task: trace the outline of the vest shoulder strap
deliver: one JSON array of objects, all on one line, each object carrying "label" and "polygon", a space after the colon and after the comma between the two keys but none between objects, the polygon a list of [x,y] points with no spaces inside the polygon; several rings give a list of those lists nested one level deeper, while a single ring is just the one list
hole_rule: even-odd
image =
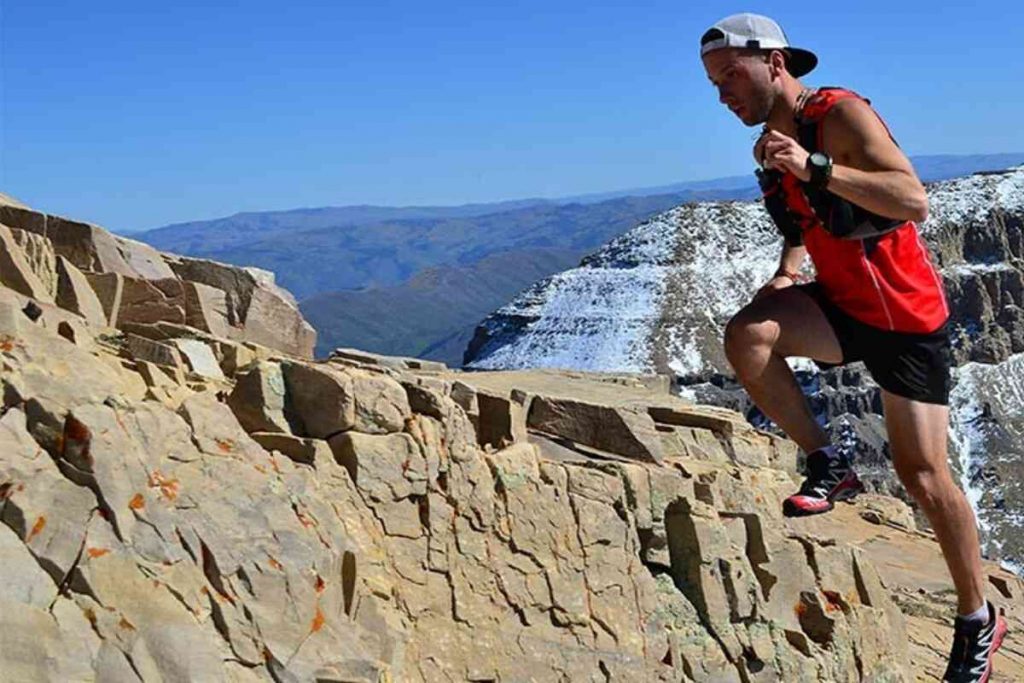
[{"label": "vest shoulder strap", "polygon": [[[854,238],[883,234],[903,224],[904,222],[876,215],[825,190],[816,189],[805,183],[800,183],[801,188],[814,212],[822,222],[826,230],[839,237]],[[798,121],[798,142],[810,153],[823,150],[822,122],[828,113],[838,102],[848,99],[860,99],[870,106],[871,101],[850,90],[834,87],[822,87],[806,101]]]},{"label": "vest shoulder strap", "polygon": [[836,87],[821,87],[808,100],[805,104],[798,122],[798,142],[811,153],[822,150],[823,146],[821,123],[830,110],[840,101],[853,98],[861,100],[870,105],[870,101],[850,90]]}]

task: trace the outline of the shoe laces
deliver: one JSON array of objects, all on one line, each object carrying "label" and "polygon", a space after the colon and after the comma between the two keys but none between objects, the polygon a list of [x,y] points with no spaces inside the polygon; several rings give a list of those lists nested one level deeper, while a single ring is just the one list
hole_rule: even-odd
[{"label": "shoe laces", "polygon": [[808,456],[807,464],[809,473],[807,478],[803,483],[800,489],[800,494],[821,497],[825,497],[835,484],[842,479],[849,467],[841,462],[831,459],[823,453],[815,452]]}]

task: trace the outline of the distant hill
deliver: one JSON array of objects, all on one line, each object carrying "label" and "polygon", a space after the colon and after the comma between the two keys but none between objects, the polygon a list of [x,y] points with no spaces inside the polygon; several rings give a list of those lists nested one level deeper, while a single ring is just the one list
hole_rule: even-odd
[{"label": "distant hill", "polygon": [[463,353],[473,334],[476,322],[520,291],[525,284],[578,265],[583,250],[550,248],[513,250],[490,255],[471,265],[463,267],[441,266],[424,270],[407,282],[393,287],[319,294],[303,300],[300,305],[304,315],[319,331],[317,355],[321,356],[340,346],[370,349],[380,353],[419,356],[445,362],[452,366],[461,366]]},{"label": "distant hill", "polygon": [[[320,352],[339,346],[351,346],[389,353],[422,356],[458,364],[460,342],[487,312],[539,279],[572,266],[584,254],[657,213],[688,201],[748,200],[758,196],[752,175],[550,199],[531,199],[447,207],[397,207],[349,206],[238,214],[214,220],[178,224],[132,235],[166,251],[267,268],[277,273],[278,281],[302,300],[302,309],[320,331]],[[942,155],[911,157],[916,169],[926,182],[1024,163],[1024,153],[968,156]],[[424,270],[437,268],[444,275],[433,287],[426,284],[435,274],[416,279]],[[472,306],[455,294],[477,293],[481,306]],[[396,322],[414,319],[420,321],[411,327]]]},{"label": "distant hill", "polygon": [[479,216],[407,219],[354,225],[336,225],[306,229],[271,229],[262,235],[251,226],[247,238],[240,239],[214,227],[209,243],[193,235],[176,247],[177,238],[156,240],[151,232],[136,236],[167,251],[177,251],[230,263],[253,265],[276,272],[279,283],[301,299],[323,292],[399,285],[424,269],[437,266],[467,266],[493,253],[517,249],[558,248],[584,251],[631,227],[636,221],[691,198],[685,193],[644,197],[625,197],[587,204],[542,204]]}]

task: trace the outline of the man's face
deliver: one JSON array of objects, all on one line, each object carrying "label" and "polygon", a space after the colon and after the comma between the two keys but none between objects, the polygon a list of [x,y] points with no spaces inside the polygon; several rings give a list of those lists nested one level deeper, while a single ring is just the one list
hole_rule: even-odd
[{"label": "man's face", "polygon": [[726,48],[710,52],[702,58],[709,79],[719,92],[719,101],[726,105],[746,126],[756,126],[768,120],[774,103],[774,96],[769,65],[761,55],[745,53],[737,49]]}]

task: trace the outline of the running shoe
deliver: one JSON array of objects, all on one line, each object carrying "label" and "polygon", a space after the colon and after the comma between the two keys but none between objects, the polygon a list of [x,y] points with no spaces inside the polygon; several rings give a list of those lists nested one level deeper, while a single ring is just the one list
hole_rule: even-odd
[{"label": "running shoe", "polygon": [[992,670],[992,661],[1007,632],[1007,621],[1001,613],[997,614],[994,606],[990,601],[986,601],[989,612],[989,621],[983,625],[978,622],[968,622],[957,616],[954,627],[954,640],[947,669],[942,680],[946,683],[985,683],[989,680]]},{"label": "running shoe", "polygon": [[808,476],[797,493],[784,500],[783,511],[785,516],[794,517],[824,513],[832,509],[834,502],[851,499],[865,490],[864,486],[848,463],[838,458],[831,457],[821,450],[811,452],[807,459]]}]

